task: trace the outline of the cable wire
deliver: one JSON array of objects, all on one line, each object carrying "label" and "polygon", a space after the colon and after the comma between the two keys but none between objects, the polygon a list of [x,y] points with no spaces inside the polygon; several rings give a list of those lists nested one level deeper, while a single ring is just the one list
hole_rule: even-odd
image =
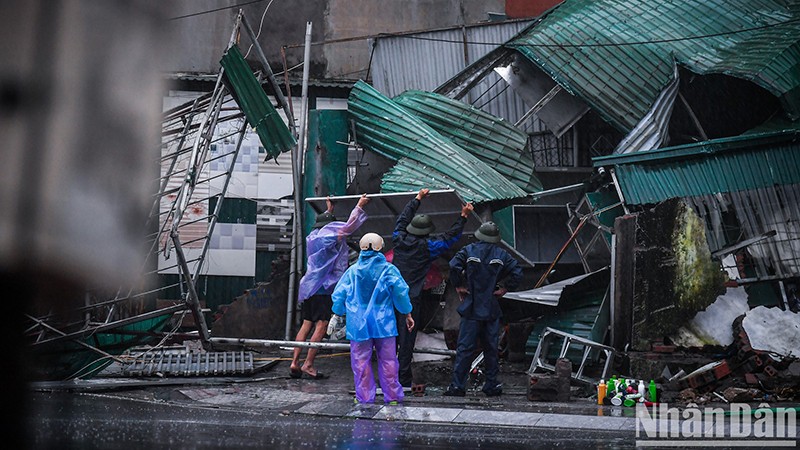
[{"label": "cable wire", "polygon": [[255,3],[266,1],[267,0],[254,0],[237,4],[225,7],[222,7],[188,14],[180,16],[173,17],[166,19],[169,21],[182,19],[197,16],[215,12],[231,9]]},{"label": "cable wire", "polygon": [[267,12],[274,0],[270,0],[264,10],[259,24],[259,28],[254,40],[256,42],[252,42],[248,48],[248,49],[243,58],[246,59],[250,52],[254,44],[257,43],[257,40],[260,36],[262,30],[263,24],[264,19]]},{"label": "cable wire", "polygon": [[[527,47],[560,48],[603,47],[618,47],[653,44],[666,43],[700,39],[738,34],[768,29],[800,22],[800,18],[797,18],[781,22],[737,30],[727,31],[703,35],[680,37],[676,38],[614,43],[599,43],[595,44],[581,43],[539,44],[522,44]],[[492,42],[470,41],[434,38],[397,33],[382,33],[378,34],[313,42],[312,46],[371,39],[389,38],[389,37],[413,39],[458,44],[462,44],[497,46],[507,44],[507,42]],[[285,48],[298,48],[304,46],[301,44],[284,45]]]}]

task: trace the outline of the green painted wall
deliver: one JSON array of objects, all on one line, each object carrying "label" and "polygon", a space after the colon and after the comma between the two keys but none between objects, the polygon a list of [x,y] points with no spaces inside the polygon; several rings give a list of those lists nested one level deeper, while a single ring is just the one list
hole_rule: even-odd
[{"label": "green painted wall", "polygon": [[[308,131],[308,144],[304,166],[303,191],[303,198],[340,195],[344,195],[346,190],[347,176],[347,146],[339,142],[348,142],[349,138],[347,114],[346,110],[311,110],[309,114]],[[304,238],[311,231],[316,215],[315,210],[305,203],[304,208]]]}]

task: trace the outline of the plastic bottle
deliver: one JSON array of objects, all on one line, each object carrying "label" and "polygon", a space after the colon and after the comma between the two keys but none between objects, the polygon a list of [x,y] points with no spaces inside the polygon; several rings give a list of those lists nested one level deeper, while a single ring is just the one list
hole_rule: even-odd
[{"label": "plastic bottle", "polygon": [[621,392],[617,392],[611,399],[611,401],[612,405],[617,406],[621,406],[623,402],[623,397]]},{"label": "plastic bottle", "polygon": [[607,384],[607,388],[606,397],[613,397],[613,395],[616,390],[616,384],[617,382],[616,375],[612,375],[612,376]]},{"label": "plastic bottle", "polygon": [[639,393],[641,397],[645,397],[646,393],[646,389],[643,380],[639,380],[638,387],[638,395]]},{"label": "plastic bottle", "polygon": [[597,404],[599,405],[603,405],[603,401],[606,395],[607,391],[607,386],[604,381],[605,380],[601,379],[597,389]]},{"label": "plastic bottle", "polygon": [[651,378],[649,385],[649,400],[654,403],[657,402],[657,391],[655,382]]}]

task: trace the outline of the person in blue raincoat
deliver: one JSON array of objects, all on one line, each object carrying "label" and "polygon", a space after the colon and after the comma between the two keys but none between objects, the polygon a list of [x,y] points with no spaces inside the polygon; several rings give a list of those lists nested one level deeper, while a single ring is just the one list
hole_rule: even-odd
[{"label": "person in blue raincoat", "polygon": [[[443,395],[452,396],[464,396],[466,392],[466,384],[474,350],[479,338],[483,348],[485,367],[485,381],[482,391],[488,396],[502,395],[502,386],[498,381],[499,364],[498,343],[502,312],[498,300],[510,289],[514,289],[518,286],[522,276],[522,269],[517,260],[496,244],[502,239],[499,229],[493,222],[484,222],[474,234],[479,241],[468,245],[457,252],[450,262],[450,279],[463,301],[457,309],[461,319],[451,383]],[[504,281],[505,287],[497,286]]]},{"label": "person in blue raincoat", "polygon": [[[309,340],[313,342],[321,342],[327,331],[328,322],[332,314],[331,307],[332,303],[330,295],[339,279],[347,268],[349,249],[345,240],[360,227],[368,217],[363,208],[370,201],[364,193],[351,212],[347,222],[337,221],[333,213],[333,203],[327,198],[327,210],[316,218],[314,228],[306,239],[307,251],[307,271],[300,281],[298,291],[298,302],[301,308],[302,323],[295,340],[303,343],[314,325],[314,333]],[[299,378],[304,375],[314,379],[327,378],[324,374],[317,371],[313,364],[318,348],[309,348],[306,359],[301,367],[299,363],[301,348],[296,346],[293,351],[293,358],[290,368],[291,378]]]},{"label": "person in blue raincoat", "polygon": [[412,308],[408,294],[408,286],[398,270],[381,252],[385,241],[375,233],[366,233],[360,241],[361,251],[358,259],[342,276],[332,294],[334,315],[346,316],[346,337],[350,340],[351,352],[351,367],[353,371],[356,397],[358,403],[374,403],[376,394],[376,386],[372,366],[372,355],[374,347],[377,357],[378,376],[385,403],[396,404],[403,401],[404,394],[398,378],[398,362],[396,350],[396,337],[398,333],[394,310],[405,316],[405,329],[414,329],[414,321],[411,314]]},{"label": "person in blue raincoat", "polygon": [[[397,219],[392,238],[394,252],[392,263],[397,266],[408,285],[413,311],[414,319],[418,320],[421,308],[422,292],[426,276],[433,262],[459,240],[468,216],[473,210],[473,205],[469,202],[462,207],[461,213],[450,228],[442,233],[432,234],[436,229],[429,215],[416,213],[423,199],[429,195],[429,189],[423,188],[407,204]],[[411,365],[416,338],[417,330],[406,332],[401,326],[403,318],[398,316],[400,377],[401,385],[408,387],[412,385],[413,377]]]}]

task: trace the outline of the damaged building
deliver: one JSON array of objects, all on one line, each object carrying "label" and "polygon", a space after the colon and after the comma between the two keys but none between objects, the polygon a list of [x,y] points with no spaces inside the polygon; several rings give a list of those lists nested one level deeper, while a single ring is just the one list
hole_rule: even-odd
[{"label": "damaged building", "polygon": [[[319,45],[306,65],[316,77],[297,77],[303,36],[264,52],[254,11],[233,13],[211,24],[224,30],[215,48],[185,57],[192,70],[173,70],[168,76],[174,87],[165,98],[157,200],[151,206],[148,230],[154,236],[145,268],[155,286],[111,296],[137,302],[128,315],[149,320],[146,329],[126,330],[131,336],[170,329],[170,338],[199,338],[213,351],[238,340],[288,340],[297,326],[295,287],[305,267],[302,243],[327,196],[334,197],[337,216],[346,215],[364,191],[372,196],[363,230],[381,233],[387,242],[402,206],[422,187],[433,190],[420,212],[429,213],[439,229],[447,229],[464,201],[476,204],[457,247],[469,242],[482,220],[493,220],[502,228],[503,246],[525,265],[524,286],[501,299],[506,328],[500,349],[510,361],[531,360],[530,375],[555,371],[554,359],[570,359],[575,380],[590,385],[615,373],[660,381],[701,394],[746,382],[752,389],[771,390],[796,369],[800,329],[797,294],[800,283],[800,150],[798,143],[800,9],[792,3],[766,0],[644,4],[632,1],[565,0],[530,17],[466,20],[481,8],[463,7],[460,27],[443,15],[439,22],[382,33],[366,29],[360,39],[331,33],[344,18],[336,4],[306,32]],[[458,330],[457,297],[449,282],[446,256],[435,262],[426,282],[425,337],[440,339],[442,352],[452,351]],[[78,325],[51,336],[50,320],[38,320],[38,345],[61,350],[56,343],[96,336],[114,328],[78,318]],[[103,315],[120,313],[98,296]],[[135,321],[106,321],[125,328]]]},{"label": "damaged building", "polygon": [[[491,31],[451,29],[375,38],[374,88],[356,85],[347,104],[355,125],[354,144],[378,155],[367,155],[356,191],[379,186],[382,192],[409,191],[422,186],[453,190],[479,205],[478,214],[502,224],[505,243],[529,263],[530,290],[506,295],[504,306],[511,330],[527,337],[525,354],[533,355],[545,330],[550,328],[612,347],[625,356],[619,370],[643,378],[659,378],[666,369],[699,364],[702,359],[675,355],[675,351],[729,347],[741,332],[758,336],[769,321],[751,321],[751,328],[736,325],[737,318],[776,314],[788,321],[777,358],[765,374],[772,377],[778,365],[785,370],[798,353],[797,317],[798,207],[797,91],[795,7],[778,2],[711,2],[701,5],[566,1],[531,22],[497,25],[493,39],[515,26],[522,31],[501,39],[506,43],[484,52],[475,49]],[[491,132],[474,125],[474,116],[491,115],[497,132],[511,125],[526,135],[514,150],[503,150],[518,132],[503,132],[508,141],[491,140]],[[528,153],[515,158],[520,165],[530,157],[536,181],[515,178],[492,152],[514,155]],[[746,362],[773,350],[765,343],[730,360],[742,376],[748,369],[764,373]],[[729,307],[714,308],[731,297],[748,299],[732,318]],[[503,179],[475,194],[476,183],[494,180],[497,172]],[[433,54],[426,65],[407,63],[421,54]],[[715,326],[712,334],[695,325],[703,320]],[[707,316],[724,309],[724,324]],[[582,367],[582,352],[575,352],[574,365]],[[709,388],[713,380],[691,386]],[[470,61],[464,69],[452,71],[464,61]]]}]

